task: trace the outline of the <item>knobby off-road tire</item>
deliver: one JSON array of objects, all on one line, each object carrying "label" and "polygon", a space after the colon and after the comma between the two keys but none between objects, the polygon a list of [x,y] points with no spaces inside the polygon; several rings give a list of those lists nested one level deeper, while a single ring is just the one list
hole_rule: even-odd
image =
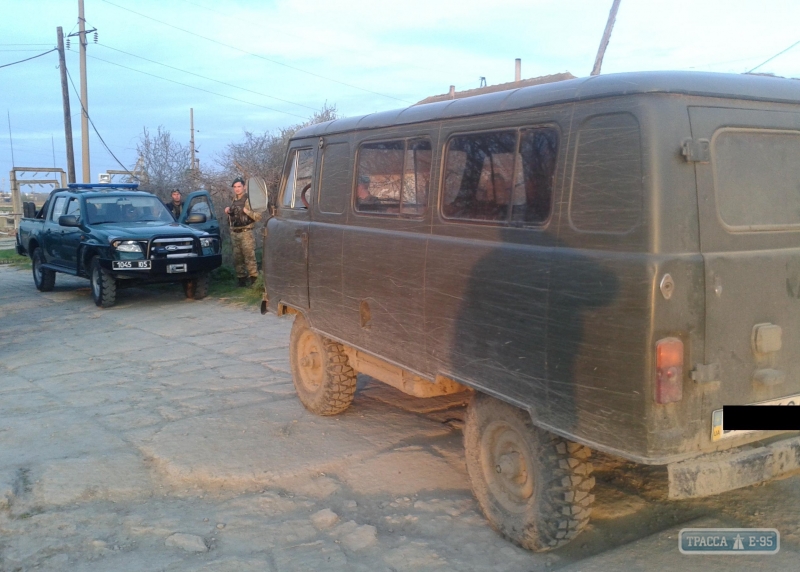
[{"label": "knobby off-road tire", "polygon": [[185,294],[188,299],[200,300],[206,297],[208,293],[209,278],[208,275],[203,275],[195,278],[183,281],[183,286]]},{"label": "knobby off-road tire", "polygon": [[577,536],[588,524],[594,497],[591,493],[595,483],[589,458],[591,451],[586,447],[554,435],[534,426],[527,412],[480,393],[473,396],[466,415],[464,434],[467,467],[474,493],[484,514],[494,529],[511,541],[529,550],[546,551],[562,546]]},{"label": "knobby off-road tire", "polygon": [[32,254],[32,270],[34,282],[37,290],[44,292],[48,292],[53,290],[55,284],[56,272],[42,267],[45,261],[42,249],[37,247]]},{"label": "knobby off-road tire", "polygon": [[93,300],[98,307],[107,308],[115,305],[117,285],[116,280],[108,273],[102,269],[99,263],[99,258],[95,256],[91,261],[90,266],[90,281]]},{"label": "knobby off-road tire", "polygon": [[295,318],[290,338],[290,362],[294,385],[301,403],[311,412],[323,416],[335,415],[346,410],[352,402],[356,387],[356,373],[350,366],[342,345],[317,334],[310,329],[305,318],[298,314]]}]

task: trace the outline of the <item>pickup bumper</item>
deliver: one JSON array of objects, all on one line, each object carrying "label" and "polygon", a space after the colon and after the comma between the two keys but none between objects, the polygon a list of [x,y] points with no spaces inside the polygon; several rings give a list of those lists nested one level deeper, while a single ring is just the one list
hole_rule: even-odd
[{"label": "pickup bumper", "polygon": [[682,499],[704,497],[775,479],[800,469],[800,436],[778,441],[759,447],[741,448],[706,455],[696,458],[667,465],[669,477],[669,498],[674,499]]},{"label": "pickup bumper", "polygon": [[[178,280],[195,275],[209,272],[222,265],[222,255],[210,255],[194,257],[159,259],[151,259],[151,269],[145,270],[134,269],[120,270],[112,270],[112,259],[100,259],[100,266],[111,273],[115,278],[126,279],[150,280],[155,281],[161,279]],[[186,263],[186,272],[174,273],[168,272],[168,266],[173,265],[181,265]]]}]

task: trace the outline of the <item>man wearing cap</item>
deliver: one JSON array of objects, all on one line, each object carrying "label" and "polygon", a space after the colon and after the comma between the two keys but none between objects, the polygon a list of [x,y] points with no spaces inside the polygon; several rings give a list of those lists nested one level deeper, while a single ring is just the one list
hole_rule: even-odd
[{"label": "man wearing cap", "polygon": [[171,202],[164,203],[165,205],[172,215],[175,220],[178,220],[182,212],[184,203],[182,199],[181,191],[176,188],[171,193]]},{"label": "man wearing cap", "polygon": [[225,212],[228,216],[230,227],[235,269],[239,287],[251,285],[256,281],[258,273],[255,255],[255,244],[252,232],[255,222],[261,219],[261,214],[252,210],[247,196],[245,192],[245,181],[241,177],[234,179],[232,186],[234,194],[232,205],[225,208]]}]

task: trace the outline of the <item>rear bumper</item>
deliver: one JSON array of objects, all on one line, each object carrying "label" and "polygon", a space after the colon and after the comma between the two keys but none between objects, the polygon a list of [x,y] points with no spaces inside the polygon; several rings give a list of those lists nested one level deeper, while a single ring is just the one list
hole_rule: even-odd
[{"label": "rear bumper", "polygon": [[800,469],[800,435],[754,448],[741,448],[707,455],[667,465],[669,476],[669,498],[674,499],[682,499],[704,497],[775,479]]}]

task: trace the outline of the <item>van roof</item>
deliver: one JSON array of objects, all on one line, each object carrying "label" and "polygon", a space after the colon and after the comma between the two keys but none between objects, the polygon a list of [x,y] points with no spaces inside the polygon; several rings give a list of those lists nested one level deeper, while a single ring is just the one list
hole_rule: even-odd
[{"label": "van roof", "polygon": [[535,107],[554,104],[624,95],[658,93],[677,94],[776,102],[800,103],[800,81],[763,75],[708,73],[709,72],[660,71],[656,72],[637,72],[602,75],[531,86],[464,98],[412,106],[407,108],[333,120],[300,129],[292,139],[326,135],[347,131],[378,128]]}]

